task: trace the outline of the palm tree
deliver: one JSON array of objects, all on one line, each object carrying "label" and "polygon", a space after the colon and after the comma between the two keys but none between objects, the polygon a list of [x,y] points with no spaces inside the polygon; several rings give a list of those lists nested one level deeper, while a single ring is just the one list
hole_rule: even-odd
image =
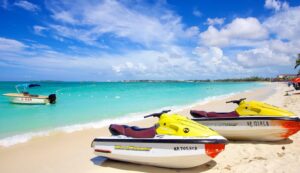
[{"label": "palm tree", "polygon": [[[297,59],[296,58],[295,70],[299,65],[300,67],[300,54],[299,52]],[[300,70],[299,69],[298,76],[300,74]]]}]

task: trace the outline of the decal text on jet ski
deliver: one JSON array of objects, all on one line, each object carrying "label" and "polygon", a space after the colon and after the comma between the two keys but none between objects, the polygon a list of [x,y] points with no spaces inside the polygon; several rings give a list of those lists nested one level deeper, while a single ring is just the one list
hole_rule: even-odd
[{"label": "decal text on jet ski", "polygon": [[269,122],[267,121],[247,121],[247,125],[252,127],[255,126],[269,126]]},{"label": "decal text on jet ski", "polygon": [[116,145],[114,148],[114,149],[119,150],[126,150],[141,151],[149,151],[153,148],[148,147],[144,147],[130,146],[124,146]]},{"label": "decal text on jet ski", "polygon": [[195,146],[183,146],[181,147],[174,147],[174,151],[183,150],[197,150],[197,147]]}]

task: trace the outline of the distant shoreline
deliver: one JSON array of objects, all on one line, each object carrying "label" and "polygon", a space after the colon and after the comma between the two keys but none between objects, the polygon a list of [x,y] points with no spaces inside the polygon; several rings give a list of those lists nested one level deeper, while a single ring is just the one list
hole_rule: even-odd
[{"label": "distant shoreline", "polygon": [[[194,83],[207,82],[272,82],[269,77],[269,79],[250,79],[246,78],[244,79],[226,79],[208,80],[210,79],[204,80],[127,80],[109,81],[65,81],[39,80],[21,81],[0,81],[0,83],[4,82],[19,83],[32,83],[41,82],[56,83],[54,82],[63,83],[116,83],[120,82],[127,83],[136,83],[140,82],[147,83],[155,83],[180,82]],[[281,82],[285,82],[287,81],[283,81]],[[278,82],[277,80],[276,82]]]}]

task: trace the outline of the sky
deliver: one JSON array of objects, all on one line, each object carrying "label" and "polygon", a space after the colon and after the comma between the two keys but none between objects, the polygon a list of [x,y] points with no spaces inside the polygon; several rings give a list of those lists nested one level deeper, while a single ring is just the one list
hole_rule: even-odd
[{"label": "sky", "polygon": [[279,74],[297,72],[294,68],[296,56],[300,51],[300,0],[283,1],[279,0],[175,0],[124,0],[120,1],[106,0],[14,0],[0,0],[0,81],[54,80],[67,81],[107,81],[151,79],[156,80],[180,80],[236,78],[255,76],[273,77]]}]

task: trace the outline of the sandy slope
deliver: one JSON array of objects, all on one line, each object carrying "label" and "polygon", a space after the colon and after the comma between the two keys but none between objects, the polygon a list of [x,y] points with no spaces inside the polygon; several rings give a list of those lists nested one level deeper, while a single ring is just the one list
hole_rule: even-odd
[{"label": "sandy slope", "polygon": [[[6,148],[0,148],[0,172],[3,173],[48,173],[70,172],[74,173],[125,172],[218,172],[257,172],[279,172],[298,173],[300,169],[300,132],[287,140],[275,143],[251,142],[231,142],[226,147],[225,151],[220,154],[215,160],[204,165],[189,169],[168,169],[107,160],[107,161],[94,156],[90,144],[94,137],[99,136],[109,135],[108,129],[104,128],[99,129],[91,129],[68,134],[64,133],[54,133],[48,136],[35,138],[27,143],[19,144]],[[286,85],[274,83],[265,87],[265,88],[239,94],[226,99],[212,101],[206,104],[195,106],[199,109],[221,111],[232,110],[235,106],[231,104],[225,104],[225,100],[245,97],[252,99],[264,100],[271,104],[286,108],[300,115],[300,95],[283,96],[286,90],[290,90]],[[132,124],[144,126],[151,126],[157,119],[149,119],[139,122],[132,122]],[[188,115],[189,109],[180,112],[181,114]]]}]

